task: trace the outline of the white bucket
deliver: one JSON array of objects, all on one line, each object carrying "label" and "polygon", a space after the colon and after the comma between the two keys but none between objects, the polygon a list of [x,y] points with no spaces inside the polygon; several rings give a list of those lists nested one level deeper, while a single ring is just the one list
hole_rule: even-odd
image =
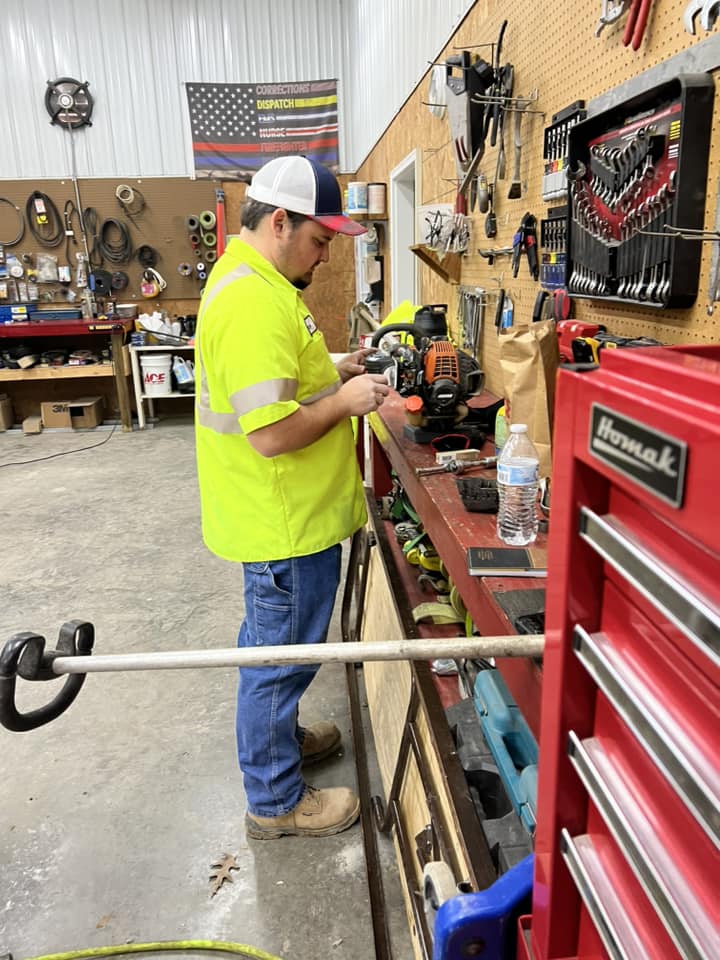
[{"label": "white bucket", "polygon": [[149,353],[142,353],[140,357],[142,372],[144,394],[148,396],[157,396],[170,394],[172,389],[171,378],[171,368],[172,358],[171,354],[159,353],[155,354]]},{"label": "white bucket", "polygon": [[379,183],[368,183],[368,216],[384,217],[386,205],[386,184],[377,182]]}]

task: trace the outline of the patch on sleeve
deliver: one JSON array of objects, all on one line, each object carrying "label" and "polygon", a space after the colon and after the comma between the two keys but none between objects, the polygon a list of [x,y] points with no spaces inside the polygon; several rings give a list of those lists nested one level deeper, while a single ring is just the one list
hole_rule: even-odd
[{"label": "patch on sleeve", "polygon": [[309,334],[311,336],[316,332],[318,328],[310,314],[309,314],[304,317],[304,323]]}]

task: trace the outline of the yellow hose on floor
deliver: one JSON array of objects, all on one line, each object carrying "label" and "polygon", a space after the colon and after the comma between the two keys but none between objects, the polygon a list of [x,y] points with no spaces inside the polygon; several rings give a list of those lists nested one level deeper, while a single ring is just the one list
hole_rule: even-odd
[{"label": "yellow hose on floor", "polygon": [[81,958],[104,957],[144,952],[204,950],[230,953],[255,960],[280,960],[282,959],[251,946],[230,942],[199,940],[190,940],[186,941],[168,941],[141,943],[133,943],[78,950],[52,954],[32,958],[28,960],[81,960]]}]

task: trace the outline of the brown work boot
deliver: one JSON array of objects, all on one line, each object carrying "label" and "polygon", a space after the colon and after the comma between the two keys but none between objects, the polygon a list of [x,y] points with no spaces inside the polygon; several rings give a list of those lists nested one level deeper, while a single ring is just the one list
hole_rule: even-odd
[{"label": "brown work boot", "polygon": [[337,751],[341,740],[341,732],[335,724],[325,721],[321,721],[305,728],[305,734],[301,749],[303,767],[319,762]]},{"label": "brown work boot", "polygon": [[307,785],[303,797],[294,809],[288,813],[277,817],[264,817],[247,813],[245,819],[246,837],[254,839],[272,839],[284,836],[323,837],[334,835],[350,827],[358,817],[360,809],[359,798],[349,789],[344,787],[319,789]]}]

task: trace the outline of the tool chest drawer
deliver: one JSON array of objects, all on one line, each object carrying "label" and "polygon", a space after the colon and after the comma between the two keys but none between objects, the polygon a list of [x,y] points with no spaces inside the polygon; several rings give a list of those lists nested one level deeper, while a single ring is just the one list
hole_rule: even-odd
[{"label": "tool chest drawer", "polygon": [[557,418],[566,430],[555,452],[553,498],[555,529],[551,534],[533,912],[520,926],[518,960],[563,960],[594,957],[618,960],[715,960],[720,956],[720,912],[717,895],[720,846],[720,529],[713,473],[720,462],[720,349],[650,350],[647,357],[611,360],[589,374],[561,373]]}]

